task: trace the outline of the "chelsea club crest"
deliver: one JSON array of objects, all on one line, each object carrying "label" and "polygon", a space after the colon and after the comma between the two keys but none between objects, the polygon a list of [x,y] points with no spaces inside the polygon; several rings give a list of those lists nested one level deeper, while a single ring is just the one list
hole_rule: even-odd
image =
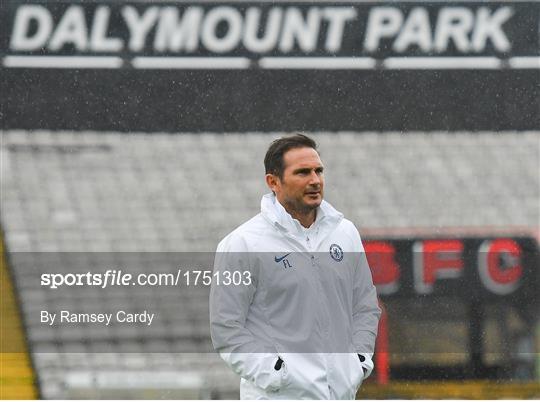
[{"label": "chelsea club crest", "polygon": [[343,251],[340,246],[336,244],[332,244],[330,247],[329,251],[331,256],[335,261],[340,262],[343,258],[344,254]]}]

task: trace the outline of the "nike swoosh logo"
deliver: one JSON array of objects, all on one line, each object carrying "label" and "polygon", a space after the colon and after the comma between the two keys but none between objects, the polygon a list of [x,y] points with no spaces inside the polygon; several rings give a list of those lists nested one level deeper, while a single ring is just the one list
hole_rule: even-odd
[{"label": "nike swoosh logo", "polygon": [[275,258],[275,262],[278,263],[280,262],[289,255],[292,253],[287,253],[289,254],[286,254],[279,258],[276,255]]}]

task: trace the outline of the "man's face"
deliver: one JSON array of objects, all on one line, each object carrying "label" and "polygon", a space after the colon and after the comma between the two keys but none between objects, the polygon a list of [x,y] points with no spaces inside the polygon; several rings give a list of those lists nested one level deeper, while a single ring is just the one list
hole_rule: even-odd
[{"label": "man's face", "polygon": [[323,199],[324,182],[323,169],[323,165],[318,153],[312,148],[305,147],[291,149],[284,154],[284,170],[282,178],[274,176],[272,189],[275,193],[278,200],[286,209],[296,211],[300,213],[307,213],[317,208],[321,203]]}]

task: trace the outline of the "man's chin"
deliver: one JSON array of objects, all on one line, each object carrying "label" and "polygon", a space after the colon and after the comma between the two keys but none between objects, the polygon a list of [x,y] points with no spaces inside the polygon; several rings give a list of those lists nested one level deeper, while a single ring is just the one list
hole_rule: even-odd
[{"label": "man's chin", "polygon": [[320,196],[316,198],[307,196],[304,200],[304,204],[306,208],[311,209],[315,209],[319,207],[322,202],[322,197]]}]

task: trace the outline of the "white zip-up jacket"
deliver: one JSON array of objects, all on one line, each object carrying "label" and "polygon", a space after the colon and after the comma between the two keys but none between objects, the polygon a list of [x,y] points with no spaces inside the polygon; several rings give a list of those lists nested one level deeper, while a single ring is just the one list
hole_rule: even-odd
[{"label": "white zip-up jacket", "polygon": [[[212,341],[216,350],[225,361],[241,378],[240,399],[354,399],[360,385],[373,369],[372,357],[380,313],[375,290],[359,234],[354,225],[324,200],[317,210],[316,221],[307,230],[285,210],[272,194],[267,194],[261,200],[261,213],[239,227],[221,241],[217,249],[210,299],[210,320]],[[224,285],[224,271],[238,271],[237,278],[250,279],[239,285]],[[222,284],[216,284],[217,271],[221,271]]]}]

